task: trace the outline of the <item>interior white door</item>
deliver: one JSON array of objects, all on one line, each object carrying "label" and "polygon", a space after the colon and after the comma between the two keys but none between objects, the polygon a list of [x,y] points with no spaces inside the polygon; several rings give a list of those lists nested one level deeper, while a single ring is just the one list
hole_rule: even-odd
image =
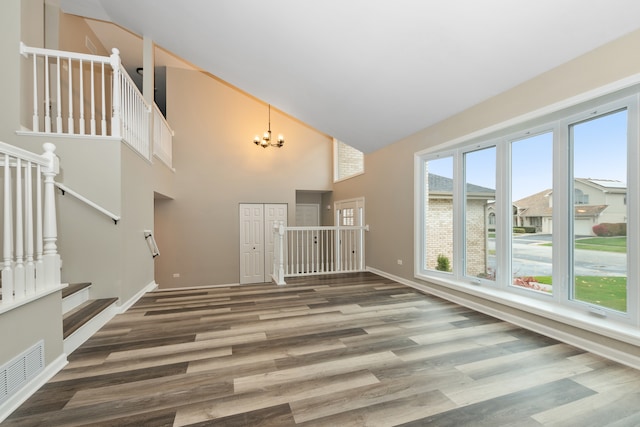
[{"label": "interior white door", "polygon": [[[364,253],[361,252],[362,244],[362,235],[360,231],[354,230],[340,230],[337,245],[336,252],[338,256],[337,262],[341,269],[346,270],[358,270],[363,268],[364,258]],[[348,226],[360,226],[364,224],[364,198],[359,198],[350,200],[338,201],[335,204],[336,224],[341,227]]]},{"label": "interior white door", "polygon": [[264,240],[264,204],[240,204],[240,284],[259,283],[264,282],[265,273]]},{"label": "interior white door", "polygon": [[273,234],[273,229],[275,221],[282,221],[287,225],[287,204],[240,204],[240,284],[262,283],[271,281],[271,276],[273,268],[273,253],[274,249]]}]

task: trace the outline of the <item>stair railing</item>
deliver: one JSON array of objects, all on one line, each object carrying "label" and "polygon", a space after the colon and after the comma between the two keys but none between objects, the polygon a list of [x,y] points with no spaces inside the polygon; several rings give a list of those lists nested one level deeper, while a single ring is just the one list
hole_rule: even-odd
[{"label": "stair railing", "polygon": [[150,119],[151,109],[122,65],[118,49],[113,48],[111,56],[102,56],[30,47],[21,42],[20,53],[31,61],[32,84],[31,89],[33,97],[32,131],[53,134],[100,136],[119,137],[145,158],[151,160],[151,138]]},{"label": "stair railing", "polygon": [[112,219],[116,225],[121,218],[119,215],[115,214],[96,203],[87,198],[63,184],[58,182],[54,182],[54,185],[60,189],[63,195],[68,194],[72,196],[98,211],[102,213]]},{"label": "stair railing", "polygon": [[365,231],[369,230],[369,226],[332,226],[310,227],[287,227],[281,222],[275,222],[274,227],[274,252],[273,279],[278,284],[285,284],[284,277],[304,276],[364,271],[365,267],[364,247],[365,241]]},{"label": "stair railing", "polygon": [[34,299],[61,287],[60,268],[61,264],[57,248],[57,234],[54,179],[59,172],[59,161],[54,152],[56,147],[50,143],[43,144],[44,154],[38,155],[0,141],[0,166],[3,178],[2,219],[3,224],[2,263],[2,299],[0,305],[0,312],[6,311],[26,301]]}]

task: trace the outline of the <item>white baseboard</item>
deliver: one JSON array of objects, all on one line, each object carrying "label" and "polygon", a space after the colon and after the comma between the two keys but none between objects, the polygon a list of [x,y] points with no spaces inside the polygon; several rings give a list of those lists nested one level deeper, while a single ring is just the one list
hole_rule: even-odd
[{"label": "white baseboard", "polygon": [[121,314],[125,312],[139,300],[145,293],[150,292],[155,290],[158,286],[155,281],[152,281],[127,301],[119,306],[117,314]]},{"label": "white baseboard", "polygon": [[520,316],[515,313],[509,313],[497,310],[475,301],[468,299],[463,296],[457,296],[440,290],[427,284],[418,283],[377,269],[372,267],[366,267],[368,271],[421,291],[472,309],[510,323],[593,353],[614,361],[636,369],[640,369],[640,357],[585,338],[580,337],[530,320]]},{"label": "white baseboard", "polygon": [[0,424],[12,413],[39,389],[58,373],[68,362],[65,354],[62,354],[48,365],[37,375],[31,380],[27,384],[11,397],[6,400],[0,407]]}]

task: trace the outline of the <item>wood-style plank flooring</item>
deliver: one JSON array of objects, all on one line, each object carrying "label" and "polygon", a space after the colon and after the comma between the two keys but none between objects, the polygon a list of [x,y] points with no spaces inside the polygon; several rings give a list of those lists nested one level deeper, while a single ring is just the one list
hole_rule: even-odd
[{"label": "wood-style plank flooring", "polygon": [[269,284],[150,292],[128,311],[116,317],[69,357],[69,364],[4,422],[9,426],[49,426],[72,425],[113,426],[489,426],[640,426],[640,372],[559,342],[369,273],[292,279],[286,287]]}]

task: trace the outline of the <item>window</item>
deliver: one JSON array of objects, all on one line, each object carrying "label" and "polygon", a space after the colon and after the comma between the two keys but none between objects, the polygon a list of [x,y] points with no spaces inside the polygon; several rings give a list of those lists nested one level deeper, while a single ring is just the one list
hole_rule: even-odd
[{"label": "window", "polygon": [[360,151],[348,145],[341,141],[334,139],[334,181],[337,181],[349,178],[364,173],[364,154]]},{"label": "window", "polygon": [[464,159],[465,185],[464,190],[465,196],[465,272],[467,276],[491,280],[495,280],[495,259],[496,251],[494,243],[495,239],[489,237],[487,216],[489,212],[489,207],[495,205],[496,169],[496,147],[490,147],[464,153]]},{"label": "window", "polygon": [[552,205],[549,201],[552,193],[553,135],[552,131],[513,140],[510,144],[511,154],[511,202],[516,212],[511,230],[511,260],[512,286],[535,292],[551,293],[552,263],[553,249],[551,245],[552,231]]},{"label": "window", "polygon": [[[627,111],[623,110],[598,116],[570,125],[570,166],[573,172],[570,181],[573,190],[575,208],[569,211],[573,231],[571,235],[572,275],[571,299],[590,305],[627,312],[627,208],[624,200],[627,180]],[[587,191],[593,192],[591,205]]]},{"label": "window", "polygon": [[448,273],[452,271],[453,249],[453,190],[453,157],[448,156],[429,160],[425,162],[424,175],[425,196],[424,200],[425,224],[424,250],[425,254],[423,268]]},{"label": "window", "polygon": [[567,313],[566,318],[576,322],[575,311],[584,312],[590,319],[632,323],[640,327],[638,284],[639,267],[631,261],[640,258],[640,230],[635,221],[628,222],[628,218],[637,218],[640,211],[639,189],[640,181],[640,146],[638,132],[637,96],[620,96],[617,100],[611,94],[603,101],[594,100],[514,126],[447,147],[446,151],[428,150],[416,154],[416,182],[421,183],[416,230],[417,242],[416,277],[473,294],[482,293],[505,304],[525,305],[535,313]]}]

